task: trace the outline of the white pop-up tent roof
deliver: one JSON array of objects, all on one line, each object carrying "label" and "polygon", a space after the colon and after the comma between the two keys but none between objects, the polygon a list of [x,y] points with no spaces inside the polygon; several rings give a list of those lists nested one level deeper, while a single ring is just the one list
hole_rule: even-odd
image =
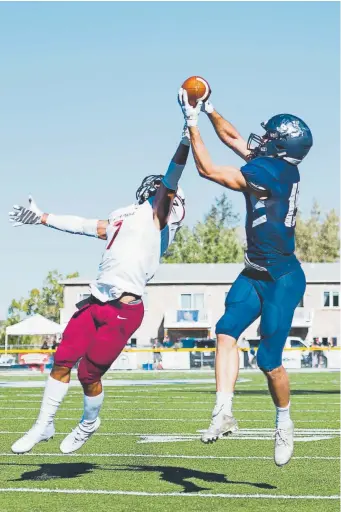
[{"label": "white pop-up tent roof", "polygon": [[6,332],[7,335],[14,335],[18,336],[23,335],[49,335],[61,333],[64,331],[61,325],[46,318],[39,314],[29,317],[18,323],[7,327]]},{"label": "white pop-up tent roof", "polygon": [[48,335],[59,334],[63,332],[63,327],[59,324],[48,319],[37,313],[36,315],[29,317],[18,323],[7,327],[6,329],[5,350],[7,351],[8,340],[8,336],[35,335]]}]

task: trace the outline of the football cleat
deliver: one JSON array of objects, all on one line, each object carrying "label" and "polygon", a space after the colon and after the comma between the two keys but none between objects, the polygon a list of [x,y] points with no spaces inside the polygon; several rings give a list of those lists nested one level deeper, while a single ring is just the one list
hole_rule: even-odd
[{"label": "football cleat", "polygon": [[45,424],[40,424],[37,422],[27,433],[12,445],[11,449],[13,453],[20,454],[26,453],[30,451],[34,446],[42,441],[47,441],[50,439],[52,439],[55,433],[55,428],[53,423]]},{"label": "football cleat", "polygon": [[292,421],[290,421],[290,424],[285,428],[277,426],[275,433],[275,445],[274,460],[276,465],[281,467],[288,463],[293,455],[294,441],[294,425]]},{"label": "football cleat", "polygon": [[237,431],[238,427],[237,420],[233,416],[229,416],[225,414],[222,406],[217,413],[214,408],[212,416],[212,420],[210,425],[208,429],[202,434],[201,441],[204,443],[212,443],[224,437]]},{"label": "football cleat", "polygon": [[60,446],[61,452],[65,454],[72,453],[80,449],[88,440],[99,428],[101,423],[100,418],[97,418],[94,423],[91,429],[85,428],[84,424],[80,423],[62,442]]}]

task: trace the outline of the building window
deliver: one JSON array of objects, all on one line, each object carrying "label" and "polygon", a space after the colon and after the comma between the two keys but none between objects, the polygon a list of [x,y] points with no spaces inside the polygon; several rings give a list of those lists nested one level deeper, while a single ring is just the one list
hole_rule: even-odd
[{"label": "building window", "polygon": [[192,295],[192,308],[198,310],[200,310],[204,308],[204,294],[200,293],[196,293]]},{"label": "building window", "polygon": [[339,292],[335,291],[333,293],[333,307],[339,307]]},{"label": "building window", "polygon": [[181,309],[191,309],[191,294],[181,294]]},{"label": "building window", "polygon": [[326,308],[339,308],[339,292],[337,291],[326,291],[324,292],[323,301],[323,306]]},{"label": "building window", "polygon": [[330,307],[330,292],[324,292],[324,304],[323,302],[324,307]]},{"label": "building window", "polygon": [[202,293],[195,293],[191,294],[181,294],[181,298],[180,303],[181,309],[193,309],[200,310],[204,308],[204,294]]}]

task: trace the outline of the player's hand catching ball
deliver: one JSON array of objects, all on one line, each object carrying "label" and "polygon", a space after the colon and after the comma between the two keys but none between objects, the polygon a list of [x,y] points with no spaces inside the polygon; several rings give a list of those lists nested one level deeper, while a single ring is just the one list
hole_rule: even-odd
[{"label": "player's hand catching ball", "polygon": [[201,111],[207,114],[211,114],[215,110],[213,104],[208,100],[207,100],[203,102],[201,107]]},{"label": "player's hand catching ball", "polygon": [[10,220],[13,224],[14,227],[21,226],[25,224],[30,224],[34,225],[41,224],[43,212],[39,209],[31,196],[29,196],[29,206],[30,207],[26,208],[22,206],[14,205],[13,207],[13,211],[9,212],[9,216]]},{"label": "player's hand catching ball", "polygon": [[202,100],[198,101],[195,107],[191,106],[188,100],[188,95],[186,89],[180,88],[178,95],[178,101],[182,110],[187,126],[190,127],[197,126],[199,114],[201,110]]}]

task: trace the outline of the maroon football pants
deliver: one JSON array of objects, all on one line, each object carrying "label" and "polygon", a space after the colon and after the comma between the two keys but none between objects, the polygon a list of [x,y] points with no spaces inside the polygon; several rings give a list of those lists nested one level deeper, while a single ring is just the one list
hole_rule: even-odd
[{"label": "maroon football pants", "polygon": [[81,359],[78,369],[78,378],[82,384],[89,384],[100,381],[101,377],[110,367],[124,348],[128,340],[141,324],[144,316],[143,301],[133,304],[125,304],[118,301],[110,303],[102,303],[98,302],[87,304],[73,315],[65,330],[60,344],[55,354],[54,361],[56,365],[71,368]]}]

